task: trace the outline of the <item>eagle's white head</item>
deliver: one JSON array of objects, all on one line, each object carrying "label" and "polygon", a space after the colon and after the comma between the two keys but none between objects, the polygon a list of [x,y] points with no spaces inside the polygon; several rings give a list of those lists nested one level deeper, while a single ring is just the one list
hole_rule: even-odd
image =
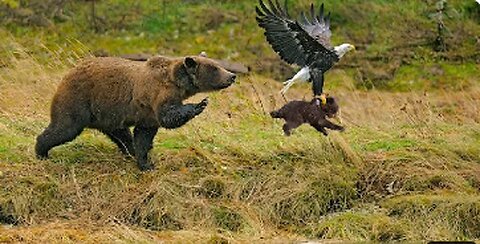
[{"label": "eagle's white head", "polygon": [[352,50],[355,50],[355,46],[345,43],[347,44],[342,44],[338,46],[334,47],[334,49],[339,58],[341,58],[348,52]]}]

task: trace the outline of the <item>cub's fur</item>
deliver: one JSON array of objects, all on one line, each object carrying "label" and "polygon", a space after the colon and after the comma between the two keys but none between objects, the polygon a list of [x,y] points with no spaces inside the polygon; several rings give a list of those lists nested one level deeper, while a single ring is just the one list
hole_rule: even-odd
[{"label": "cub's fur", "polygon": [[271,117],[284,119],[286,122],[283,127],[284,132],[286,136],[291,135],[291,131],[304,123],[308,123],[316,129],[326,136],[328,133],[325,128],[336,130],[343,131],[344,127],[331,123],[326,117],[333,118],[337,113],[339,108],[338,105],[333,97],[327,97],[325,105],[321,105],[321,99],[315,98],[310,102],[302,101],[291,101],[278,110],[270,113]]}]

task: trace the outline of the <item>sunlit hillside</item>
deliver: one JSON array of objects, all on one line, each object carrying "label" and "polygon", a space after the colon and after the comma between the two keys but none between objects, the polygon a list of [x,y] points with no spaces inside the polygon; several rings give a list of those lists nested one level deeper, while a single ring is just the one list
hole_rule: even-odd
[{"label": "sunlit hillside", "polygon": [[[480,39],[480,6],[473,1],[449,1],[445,21],[448,31],[446,35],[447,50],[437,52],[432,45],[436,32],[436,24],[431,14],[435,12],[437,1],[326,1],[326,7],[332,10],[333,42],[353,42],[360,50],[351,54],[327,75],[325,89],[339,101],[345,133],[331,132],[327,138],[305,124],[288,137],[283,136],[282,121],[270,119],[269,112],[282,106],[288,100],[311,99],[310,84],[296,85],[283,98],[279,93],[282,81],[292,75],[296,69],[283,63],[269,47],[254,20],[255,1],[142,1],[104,0],[95,3],[95,24],[92,20],[92,1],[64,1],[61,14],[42,12],[42,0],[6,6],[16,1],[0,1],[0,171],[0,242],[61,243],[159,243],[249,243],[253,242],[294,243],[310,240],[355,241],[371,241],[480,240]],[[163,54],[178,56],[197,54],[205,50],[210,57],[243,63],[251,68],[251,72],[240,76],[237,83],[223,91],[197,95],[189,100],[197,102],[208,95],[210,102],[205,112],[180,129],[159,131],[150,155],[157,169],[145,173],[139,171],[134,160],[124,158],[109,139],[96,130],[86,130],[76,140],[53,149],[49,160],[36,160],[34,153],[35,139],[48,124],[51,99],[63,75],[84,57],[96,55]],[[292,13],[306,8],[310,1],[290,1]]]}]

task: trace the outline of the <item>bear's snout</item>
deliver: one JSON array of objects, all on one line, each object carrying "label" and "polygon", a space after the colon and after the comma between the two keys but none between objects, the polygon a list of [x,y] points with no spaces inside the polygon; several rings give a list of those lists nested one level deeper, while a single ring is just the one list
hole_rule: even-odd
[{"label": "bear's snout", "polygon": [[228,72],[223,83],[219,84],[218,88],[223,89],[228,87],[234,83],[236,79],[236,75],[233,73]]}]

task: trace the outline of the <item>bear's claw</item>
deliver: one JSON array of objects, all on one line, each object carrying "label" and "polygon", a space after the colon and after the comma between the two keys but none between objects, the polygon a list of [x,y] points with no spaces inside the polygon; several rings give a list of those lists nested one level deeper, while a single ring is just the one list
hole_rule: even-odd
[{"label": "bear's claw", "polygon": [[201,108],[204,109],[208,104],[208,98],[203,99],[200,103],[197,104],[197,108]]},{"label": "bear's claw", "polygon": [[208,98],[206,98],[201,101],[201,102],[196,105],[196,110],[195,114],[197,115],[203,112],[203,110],[207,107],[208,103]]}]

